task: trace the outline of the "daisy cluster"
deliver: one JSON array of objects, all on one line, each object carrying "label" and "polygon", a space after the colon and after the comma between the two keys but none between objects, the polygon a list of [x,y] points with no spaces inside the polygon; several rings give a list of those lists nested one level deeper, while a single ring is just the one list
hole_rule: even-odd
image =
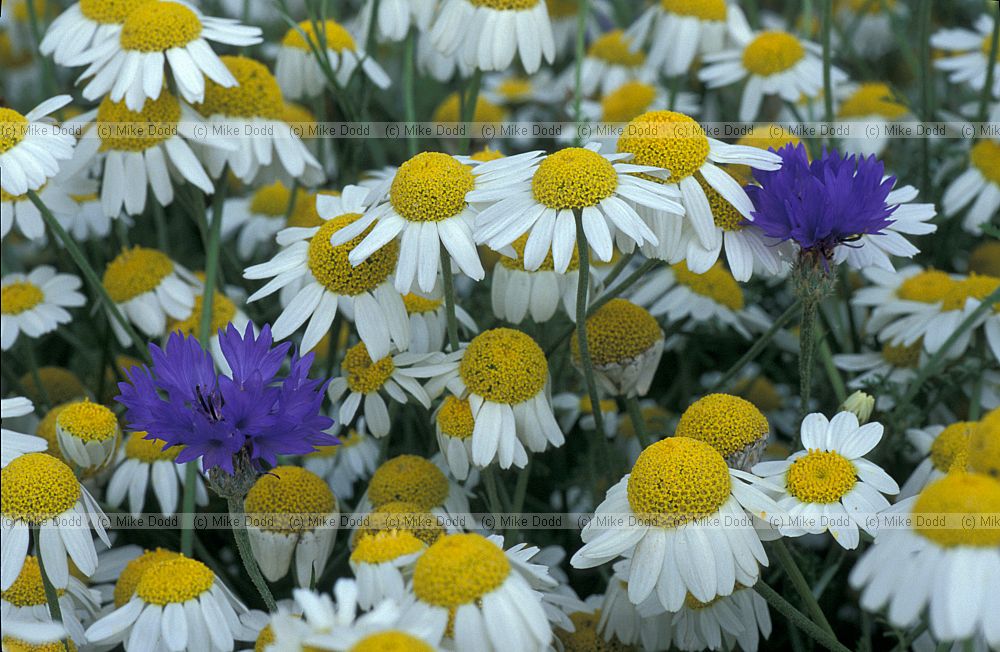
[{"label": "daisy cluster", "polygon": [[1000,649],[1000,19],[994,2],[853,0],[9,0],[0,13],[0,348],[2,352],[0,647],[12,651],[498,651]]}]

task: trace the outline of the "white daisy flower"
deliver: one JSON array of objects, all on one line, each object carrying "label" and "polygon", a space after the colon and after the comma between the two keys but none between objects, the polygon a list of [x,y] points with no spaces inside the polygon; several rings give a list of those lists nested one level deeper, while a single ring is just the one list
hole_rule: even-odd
[{"label": "white daisy flower", "polygon": [[[93,240],[101,240],[107,237],[111,230],[113,218],[106,215],[101,202],[98,180],[77,175],[67,179],[59,178],[58,182],[62,190],[68,194],[73,206],[73,211],[55,210],[44,194],[40,195],[59,223],[78,242]],[[114,217],[124,219],[127,226],[131,226],[130,218],[117,215]]]},{"label": "white daisy flower", "polygon": [[376,36],[380,42],[399,42],[404,41],[412,28],[424,33],[429,29],[437,8],[438,0],[430,0],[415,3],[408,0],[366,0],[359,16],[359,34],[368,34],[377,6],[377,13],[374,18],[377,29]]},{"label": "white daisy flower", "polygon": [[[892,139],[887,135],[893,122],[913,121],[914,117],[908,108],[896,99],[894,93],[887,83],[879,82],[867,82],[859,84],[844,84],[839,89],[839,103],[836,113],[837,120],[843,122],[855,122],[865,125],[866,136],[851,138],[841,138],[839,142],[840,148],[849,153],[864,156],[881,156]],[[874,129],[875,137],[870,137]],[[892,43],[891,36],[888,42]]]},{"label": "white daisy flower", "polygon": [[[26,194],[29,190],[38,191],[45,183],[59,172],[59,162],[71,158],[76,141],[73,135],[58,128],[46,116],[60,109],[73,99],[68,95],[61,95],[46,100],[24,115],[10,108],[0,106],[0,164],[4,172],[0,181],[0,189],[6,194],[1,198],[6,203],[7,195],[18,196]],[[3,236],[9,231],[8,217],[4,216]]]},{"label": "white daisy flower", "polygon": [[244,499],[245,512],[255,521],[248,526],[251,548],[263,575],[269,582],[275,582],[287,575],[294,559],[296,585],[308,586],[321,577],[336,540],[339,513],[338,501],[324,480],[314,473],[297,466],[279,466],[259,477]]},{"label": "white daisy flower", "polygon": [[[251,183],[264,171],[273,167],[308,186],[318,185],[324,178],[322,167],[307,147],[285,120],[287,114],[286,105],[277,81],[265,65],[253,59],[240,56],[222,56],[221,61],[239,84],[235,86],[224,86],[211,81],[207,84],[204,101],[194,106],[209,123],[209,133],[235,131],[240,134],[228,139],[232,147],[228,149],[218,148],[200,148],[206,167],[212,177],[219,179],[227,165],[235,176],[245,183]],[[243,135],[248,128],[253,132],[252,136]]]},{"label": "white daisy flower", "polygon": [[547,252],[541,264],[534,270],[525,269],[524,252],[530,235],[523,234],[511,244],[516,255],[512,257],[501,254],[493,269],[491,284],[491,299],[493,314],[498,318],[513,324],[519,324],[527,317],[539,324],[551,320],[561,305],[565,314],[575,321],[575,305],[579,276],[579,253],[574,249],[565,273],[555,272],[552,251]]},{"label": "white daisy flower", "polygon": [[252,639],[254,635],[241,623],[238,616],[248,610],[208,567],[196,560],[180,557],[158,562],[145,569],[135,587],[135,593],[126,603],[100,618],[86,629],[87,640],[93,643],[111,645],[123,644],[130,649],[194,649],[217,652],[233,649],[234,640]]},{"label": "white daisy flower", "polygon": [[682,209],[664,204],[640,207],[639,214],[657,237],[658,245],[643,248],[644,255],[676,263],[687,257],[690,269],[698,273],[709,270],[725,246],[727,260],[737,280],[748,280],[756,268],[773,273],[778,268],[776,255],[754,227],[744,224],[752,221],[753,205],[740,183],[716,164],[741,165],[770,171],[780,167],[780,157],[775,153],[744,145],[729,145],[710,138],[696,121],[681,112],[655,111],[635,117],[618,140],[617,151],[633,154],[632,164],[658,167],[669,171],[669,178],[653,180],[665,185],[668,192],[680,201]]},{"label": "white daisy flower", "polygon": [[[0,237],[6,237],[16,223],[18,230],[26,239],[45,242],[45,225],[41,213],[27,194],[11,195],[0,187]],[[73,219],[79,208],[58,177],[47,183],[35,192],[60,223]]]},{"label": "white daisy flower", "polygon": [[306,201],[307,192],[303,189],[297,189],[293,198],[291,189],[279,180],[274,183],[257,188],[248,196],[227,199],[223,209],[222,237],[227,239],[235,234],[237,256],[242,260],[250,260],[259,249],[271,246],[277,233],[288,226],[287,219],[298,206],[299,202]]},{"label": "white daisy flower", "polygon": [[751,588],[738,587],[733,594],[705,603],[689,597],[680,610],[672,614],[664,614],[660,617],[668,620],[674,647],[687,652],[738,648],[746,652],[755,652],[760,645],[761,638],[768,639],[773,628],[767,602]]},{"label": "white daisy flower", "polygon": [[[558,416],[559,424],[564,433],[570,432],[578,423],[581,428],[587,430],[595,430],[596,426],[591,399],[588,394],[579,395],[572,392],[563,392],[554,396],[552,400],[553,407]],[[614,399],[601,399],[599,404],[606,437],[613,438],[622,424],[623,419],[628,419],[627,415],[619,414],[618,405]]]},{"label": "white daisy flower", "polygon": [[[196,277],[156,249],[135,246],[124,250],[106,266],[102,282],[110,297],[126,319],[133,323],[142,333],[152,338],[165,335],[169,319],[182,320],[191,316],[195,303],[195,288],[200,284]],[[113,331],[123,347],[129,345],[131,339],[114,318],[110,320]]]},{"label": "white daisy flower", "polygon": [[611,261],[617,241],[620,249],[632,243],[657,245],[657,238],[631,204],[683,211],[675,199],[680,198],[673,188],[634,175],[666,176],[662,169],[628,162],[630,154],[600,154],[600,144],[591,144],[584,148],[568,148],[544,157],[534,152],[480,164],[475,170],[483,181],[467,197],[470,202],[485,206],[475,220],[476,241],[502,253],[522,235],[529,234],[523,251],[524,269],[530,271],[538,270],[551,250],[555,272],[566,273],[577,248],[576,212],[581,212],[584,234],[597,259]]},{"label": "white daisy flower", "polygon": [[438,445],[444,459],[455,478],[463,482],[467,479],[473,466],[472,436],[475,430],[475,421],[468,399],[461,399],[454,396],[447,396],[435,412],[435,426]]},{"label": "white daisy flower", "polygon": [[0,282],[0,341],[3,351],[11,350],[22,331],[27,338],[36,339],[57,329],[60,325],[69,324],[72,318],[66,308],[82,307],[86,302],[84,295],[78,291],[81,285],[80,279],[75,275],[57,273],[55,268],[42,264],[26,274],[16,273],[5,275]]},{"label": "white daisy flower", "polygon": [[[437,517],[446,518],[450,524],[456,520],[450,517],[469,514],[468,497],[462,487],[446,475],[444,468],[425,458],[414,455],[399,455],[381,464],[373,475],[355,510],[355,518],[363,517],[376,511],[389,512],[413,511],[419,514],[425,512]],[[397,509],[405,505],[409,510]],[[453,530],[454,526],[449,526],[449,531]]]},{"label": "white daisy flower", "polygon": [[[917,375],[917,371],[926,361],[928,357],[924,351],[922,341],[918,341],[909,346],[884,343],[880,350],[853,354],[834,354],[833,363],[840,369],[858,374],[848,382],[848,388],[856,390],[884,387],[887,383],[904,389]],[[881,412],[894,408],[895,401],[889,392],[877,394],[877,403]]]},{"label": "white daisy flower", "polygon": [[[847,0],[837,9],[836,16],[839,24],[845,28],[844,35],[850,42],[854,52],[864,58],[875,59],[889,53],[897,44],[893,31],[893,18],[896,17],[901,20],[913,20],[909,16],[909,9],[904,2],[891,2],[883,3],[864,0]],[[835,31],[834,40],[839,35]],[[838,45],[835,40],[834,47]]]},{"label": "white daisy flower", "polygon": [[[3,591],[0,601],[0,615],[4,620],[46,622],[52,622],[47,601],[38,559],[34,556],[28,556],[25,560],[19,576],[9,588]],[[79,579],[70,575],[68,583],[57,598],[62,616],[62,622],[73,642],[79,645],[87,643],[81,618],[90,621],[100,609],[100,593],[88,587]]]},{"label": "white daisy flower", "polygon": [[[722,455],[709,444],[686,437],[669,437],[644,449],[628,475],[608,491],[607,497],[597,509],[597,515],[608,514],[627,519],[624,527],[603,527],[593,520],[583,529],[584,545],[570,561],[575,568],[593,568],[623,555],[632,560],[628,576],[628,599],[636,605],[655,595],[665,610],[675,612],[681,607],[688,594],[702,602],[729,595],[739,586],[753,586],[759,578],[761,565],[767,565],[767,558],[757,532],[749,522],[746,510],[760,518],[778,511],[778,505],[747,481],[757,481],[756,476],[728,467]],[[726,519],[727,526],[716,526],[712,521]]]},{"label": "white daisy flower", "polygon": [[[656,83],[656,72],[647,65],[646,56],[621,29],[615,29],[598,36],[588,47],[582,66],[581,90],[585,96],[608,95],[629,82]],[[560,81],[565,89],[575,89],[575,68],[571,65],[561,77]]]},{"label": "white daisy flower", "polygon": [[[796,102],[803,98],[817,98],[823,87],[822,51],[819,45],[800,39],[789,32],[777,30],[753,32],[742,12],[736,7],[730,7],[727,20],[729,34],[735,46],[704,57],[705,64],[698,76],[710,88],[724,87],[747,78],[738,114],[740,121],[751,122],[758,116],[763,99],[767,96],[777,95],[787,102]],[[847,81],[847,74],[834,66],[831,71],[835,86]]]},{"label": "white daisy flower", "polygon": [[358,585],[358,601],[361,608],[367,611],[387,599],[398,602],[403,600],[407,594],[406,585],[412,577],[413,568],[416,561],[429,545],[443,534],[444,530],[438,518],[407,503],[395,502],[376,510],[364,517],[363,524],[355,533],[351,541],[351,552],[349,563]]},{"label": "white daisy flower", "polygon": [[1000,205],[1000,141],[983,139],[972,145],[969,154],[969,167],[950,183],[946,189],[941,201],[942,210],[946,216],[953,217],[964,211],[963,228],[974,235],[981,234],[981,226],[995,219]]},{"label": "white daisy flower", "polygon": [[[617,298],[607,302],[585,320],[590,358],[596,378],[605,390],[615,396],[643,396],[648,392],[663,353],[665,336],[656,319],[645,309],[625,299]],[[575,335],[571,341],[571,362],[582,374],[582,365],[579,340]]]},{"label": "white daisy flower", "polygon": [[31,645],[40,646],[52,646],[53,651],[58,652],[60,647],[65,648],[63,641],[67,635],[65,628],[61,623],[25,620],[3,619],[2,624],[2,633],[3,641],[11,645],[22,644],[29,650]]},{"label": "white daisy flower", "polygon": [[62,405],[55,423],[55,429],[58,445],[64,459],[85,471],[96,471],[106,464],[113,456],[120,440],[120,429],[117,415],[106,406],[86,400]]},{"label": "white daisy flower", "polygon": [[506,328],[487,330],[477,336],[464,348],[450,354],[438,365],[441,369],[426,386],[432,397],[445,387],[458,398],[468,399],[475,424],[471,440],[473,465],[482,468],[496,461],[504,469],[514,466],[522,469],[527,463],[527,450],[538,452],[563,445],[565,438],[554,417],[548,395],[550,382],[548,363],[540,346],[524,332]]},{"label": "white daisy flower", "polygon": [[47,575],[56,588],[66,588],[69,577],[67,553],[78,570],[89,577],[97,568],[97,555],[87,523],[91,524],[105,545],[111,546],[102,524],[104,513],[66,464],[46,453],[36,452],[17,457],[2,469],[3,511],[1,520],[4,552],[0,566],[0,589],[8,590],[19,574],[27,556],[30,530],[39,527],[39,548]]},{"label": "white daisy flower", "polygon": [[761,459],[767,445],[770,433],[770,423],[758,407],[746,399],[731,394],[711,393],[693,402],[682,414],[673,435],[704,441],[721,453],[729,466],[748,472]]},{"label": "white daisy flower", "polygon": [[[516,107],[527,105],[552,104],[564,98],[564,92],[557,84],[550,71],[542,70],[530,76],[511,73],[494,73],[484,78],[481,95],[497,106]],[[537,106],[529,106],[518,112],[515,121],[520,122],[530,121],[532,117],[541,116]]]},{"label": "white daisy flower", "polygon": [[417,69],[423,74],[443,83],[449,82],[457,76],[462,79],[467,79],[473,74],[474,66],[467,65],[463,57],[443,54],[434,44],[428,31],[419,35],[417,39]]},{"label": "white daisy flower", "polygon": [[[247,47],[261,43],[261,28],[241,25],[235,20],[205,16],[188,4],[163,0],[140,4],[126,16],[117,38],[106,38],[68,61],[69,65],[90,65],[79,78],[91,80],[81,92],[86,99],[94,101],[107,95],[112,103],[123,102],[132,111],[141,112],[146,101],[158,99],[166,84],[171,82],[186,102],[202,102],[205,98],[207,79],[223,87],[235,87],[238,81],[211,48],[209,41],[239,47]],[[164,68],[169,68],[169,78]]]},{"label": "white daisy flower", "polygon": [[50,24],[39,46],[42,55],[52,57],[55,63],[61,66],[83,65],[74,61],[92,48],[110,42],[119,42],[122,28],[129,14],[141,5],[146,4],[149,0],[82,0],[72,4],[56,18]]},{"label": "white daisy flower", "polygon": [[284,309],[272,326],[275,339],[284,339],[308,321],[301,345],[303,351],[310,351],[330,329],[338,310],[342,310],[353,319],[363,343],[377,360],[387,357],[393,345],[400,350],[406,350],[409,343],[409,325],[403,300],[392,284],[391,277],[400,255],[400,246],[394,241],[387,242],[360,263],[349,260],[349,255],[373,230],[363,231],[350,241],[331,246],[331,235],[337,236],[365,219],[367,190],[358,186],[348,186],[340,196],[318,195],[316,199],[322,226],[289,228],[279,233],[278,242],[283,248],[271,261],[246,268],[244,277],[250,279],[272,279],[248,299],[252,303],[281,289]]},{"label": "white daisy flower", "polygon": [[[181,448],[177,447],[163,450],[164,442],[156,439],[147,439],[147,432],[137,431],[129,434],[123,446],[119,447],[115,468],[106,487],[105,499],[111,507],[120,507],[128,498],[128,509],[135,517],[144,511],[147,487],[151,485],[159,505],[159,513],[169,516],[176,512],[180,495],[186,482],[184,465],[179,465],[174,462]],[[196,474],[195,496],[197,505],[208,505],[208,497],[202,477]]]},{"label": "white daisy flower", "polygon": [[[990,62],[991,43],[996,17],[985,12],[976,19],[973,30],[961,28],[942,29],[931,36],[930,43],[932,47],[949,52],[951,56],[942,57],[935,60],[935,67],[948,73],[949,82],[960,84],[967,83],[974,91],[982,91],[985,85]],[[994,70],[993,83],[991,90],[992,98],[1000,97],[1000,61],[993,61],[992,65]]]},{"label": "white daisy flower", "polygon": [[[420,293],[410,293],[402,296],[408,314],[410,334],[409,353],[432,353],[442,351],[447,335],[447,320],[446,307],[442,290],[438,287],[427,296]],[[456,304],[455,309],[460,335],[475,335],[479,329],[472,317],[462,306]],[[496,272],[494,272],[494,284],[496,281]]]},{"label": "white daisy flower", "polygon": [[[317,26],[309,20],[300,23],[285,34],[278,49],[275,72],[278,83],[286,97],[293,99],[310,98],[320,95],[326,87],[327,81],[322,67],[327,64],[336,76],[337,85],[348,86],[358,66],[377,87],[384,89],[391,85],[391,79],[378,63],[356,45],[354,37],[339,22],[329,19],[320,26],[317,35]],[[323,65],[318,61],[314,49],[324,57]]]},{"label": "white daisy flower", "polygon": [[[5,467],[13,460],[24,454],[44,451],[47,447],[47,441],[41,437],[2,428],[0,434],[2,441],[0,445],[0,468]],[[22,397],[15,397],[0,400],[0,419],[10,419],[24,416],[33,413],[34,407],[29,399]]]},{"label": "white daisy flower", "polygon": [[1000,622],[992,616],[1000,610],[1000,594],[995,589],[1000,583],[1000,527],[962,527],[964,518],[985,519],[1000,513],[1000,482],[986,475],[952,473],[924,488],[918,496],[899,503],[893,511],[904,519],[903,527],[885,528],[851,571],[850,585],[861,591],[860,606],[867,611],[885,610],[891,626],[907,629],[915,627],[921,618],[926,618],[931,634],[941,642],[959,641],[982,636],[990,647],[1000,646]]},{"label": "white daisy flower", "polygon": [[687,73],[696,56],[713,54],[723,49],[726,35],[726,24],[729,11],[726,0],[710,0],[699,2],[687,0],[662,0],[645,10],[636,22],[628,29],[627,34],[634,39],[637,48],[650,44],[648,62],[651,67],[661,69],[668,77],[675,77]]},{"label": "white daisy flower", "polygon": [[[678,91],[671,99],[671,94],[657,84],[636,80],[626,82],[604,95],[598,100],[584,100],[581,106],[583,117],[590,121],[610,125],[623,125],[628,123],[639,115],[662,108],[668,109],[690,115],[696,115],[701,111],[698,95],[685,91]],[[617,138],[611,136],[595,140],[611,148],[616,146]]]},{"label": "white daisy flower", "polygon": [[899,501],[916,495],[929,485],[943,477],[952,470],[964,471],[969,459],[969,448],[971,435],[977,428],[977,422],[959,421],[946,426],[934,425],[923,428],[913,428],[906,431],[906,439],[922,459],[902,486],[899,495]]},{"label": "white daisy flower", "polygon": [[324,479],[333,491],[335,496],[344,501],[352,499],[355,491],[354,486],[357,482],[371,477],[378,465],[380,450],[378,444],[374,438],[367,434],[363,417],[359,418],[354,427],[348,429],[346,435],[339,435],[340,444],[330,446],[319,446],[316,451],[303,457],[303,467]]},{"label": "white daisy flower", "polygon": [[831,421],[819,413],[810,414],[802,421],[801,440],[805,450],[796,452],[786,460],[762,462],[753,466],[753,473],[766,479],[760,486],[777,488],[777,504],[793,523],[779,526],[778,530],[784,536],[792,537],[829,532],[844,549],[856,549],[860,540],[859,527],[873,536],[878,532],[870,518],[889,507],[889,502],[881,494],[894,495],[900,491],[897,483],[880,467],[864,458],[880,441],[884,430],[881,424],[873,422],[860,426],[856,415],[850,412],[839,412]]},{"label": "white daisy flower", "polygon": [[410,586],[411,596],[403,607],[406,614],[415,620],[441,626],[454,622],[450,634],[456,649],[493,651],[506,650],[540,651],[547,649],[552,640],[552,628],[548,621],[539,589],[551,589],[557,585],[545,567],[528,561],[539,549],[517,546],[505,552],[502,537],[486,537],[476,534],[451,534],[440,537],[417,560]]},{"label": "white daisy flower", "polygon": [[466,65],[485,71],[503,71],[513,63],[515,55],[519,55],[524,71],[530,75],[539,70],[543,60],[551,65],[555,58],[555,41],[545,0],[520,0],[514,3],[503,0],[443,0],[440,9],[429,34],[434,46],[444,54],[463,60]]},{"label": "white daisy flower", "polygon": [[[604,594],[601,598],[597,626],[597,631],[607,643],[618,641],[625,645],[640,645],[643,650],[659,650],[669,648],[671,643],[670,617],[661,615],[643,616],[640,612],[639,607],[631,602],[628,596],[628,585],[629,565],[627,560],[621,560],[614,565],[614,573],[609,580]],[[657,599],[652,595],[644,604],[652,607]]]}]

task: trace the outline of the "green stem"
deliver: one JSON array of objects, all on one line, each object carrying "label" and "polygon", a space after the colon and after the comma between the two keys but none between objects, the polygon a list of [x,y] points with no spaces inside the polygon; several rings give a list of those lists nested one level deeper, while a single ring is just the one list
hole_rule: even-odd
[{"label": "green stem", "polygon": [[498,489],[495,467],[491,465],[483,469],[482,475],[486,489],[489,509],[496,514],[501,514],[504,512]]},{"label": "green stem", "polygon": [[466,85],[465,92],[460,95],[460,113],[461,121],[465,128],[465,132],[461,140],[459,149],[460,153],[470,153],[471,133],[469,125],[475,118],[475,111],[479,96],[481,87],[483,72],[477,67]]},{"label": "green stem", "polygon": [[[590,0],[578,0],[577,19],[577,27],[575,45],[574,80],[574,96],[573,101],[575,122],[579,125],[582,121],[582,106],[583,102],[582,81],[582,68],[585,55],[585,47],[586,25],[590,7]],[[579,142],[579,130],[577,130],[577,139]]]},{"label": "green stem", "polygon": [[823,72],[825,121],[829,124],[833,122],[834,114],[832,76],[832,55],[831,34],[833,22],[833,0],[823,0],[822,35],[822,56]]},{"label": "green stem", "polygon": [[197,461],[190,461],[185,464],[185,483],[182,496],[182,503],[180,544],[182,554],[191,557],[194,541],[194,526],[196,487],[198,474]]},{"label": "green stem", "polygon": [[603,415],[600,408],[600,399],[590,357],[586,323],[588,311],[588,298],[590,277],[589,248],[583,228],[582,217],[582,211],[574,210],[576,225],[576,234],[579,259],[579,275],[576,308],[576,328],[579,347],[580,363],[588,392],[591,402],[596,431],[600,438],[604,438]]},{"label": "green stem", "polygon": [[606,287],[610,286],[614,281],[618,279],[636,255],[636,251],[622,256],[620,260],[616,263],[607,276],[603,279],[602,284]]},{"label": "green stem", "polygon": [[[979,421],[982,411],[982,392],[984,384],[985,369],[984,367],[974,382],[969,402],[969,407],[967,421]],[[981,332],[977,334],[977,359],[985,361],[987,359],[985,334]]]},{"label": "green stem", "polygon": [[446,306],[447,328],[449,345],[452,351],[457,351],[459,347],[459,339],[456,312],[456,302],[453,273],[452,275],[451,256],[443,245],[441,247],[441,263],[444,286],[445,302]]},{"label": "green stem", "polygon": [[164,207],[155,199],[151,202],[157,241],[157,247],[160,251],[169,256],[170,252],[170,246],[167,220],[166,222]]},{"label": "green stem", "polygon": [[987,122],[989,107],[992,95],[992,88],[995,77],[996,62],[1000,53],[1000,17],[995,17],[989,51],[988,63],[986,77],[979,104],[978,117],[979,122]]},{"label": "green stem", "polygon": [[626,407],[636,435],[641,445],[644,449],[653,443],[646,428],[645,421],[643,417],[637,396],[631,395],[625,398]]},{"label": "green stem", "polygon": [[757,339],[748,351],[731,366],[715,384],[710,392],[717,392],[726,386],[744,367],[752,362],[759,356],[781,329],[791,322],[795,315],[800,311],[801,301],[797,300],[777,318],[769,329],[762,336]]},{"label": "green stem", "polygon": [[812,622],[809,617],[802,613],[761,579],[754,587],[755,591],[765,599],[771,607],[781,614],[795,627],[832,652],[852,652],[842,644],[833,636]]},{"label": "green stem", "polygon": [[796,591],[804,603],[808,612],[812,619],[832,636],[836,636],[818,603],[808,583],[783,540],[778,539],[772,543],[771,547],[784,571],[791,581]]},{"label": "green stem", "polygon": [[[62,623],[61,608],[58,601],[58,594],[47,573],[44,564],[43,556],[38,548],[39,544],[40,527],[34,526],[31,528],[36,548],[35,553],[39,568],[45,597],[50,617],[53,622]],[[66,640],[62,640],[63,648],[68,652],[69,647]]]},{"label": "green stem", "polygon": [[824,337],[819,344],[819,351],[827,377],[833,389],[839,403],[841,404],[846,400],[847,396],[846,386],[842,377],[834,362],[828,339]]},{"label": "green stem", "polygon": [[[919,17],[919,36],[917,40],[919,44],[920,64],[918,68],[921,79],[921,118],[925,121],[932,121],[934,117],[933,76],[933,66],[930,42],[932,27],[933,0],[922,0]],[[922,159],[921,163],[922,181],[921,188],[929,189],[931,185],[931,161],[930,138],[921,138],[921,145]]]},{"label": "green stem", "polygon": [[404,47],[403,70],[403,78],[402,83],[403,89],[404,111],[405,120],[410,128],[407,141],[409,156],[414,157],[419,152],[419,138],[413,126],[417,119],[415,100],[415,62],[416,34],[412,27],[407,35]]},{"label": "green stem", "polygon": [[211,332],[214,297],[218,282],[221,230],[223,206],[225,202],[227,185],[225,181],[225,170],[213,199],[212,220],[208,227],[208,239],[205,244],[206,254],[205,280],[202,297],[202,309],[199,327],[199,340],[206,349],[213,333]]},{"label": "green stem", "polygon": [[140,343],[144,341],[125,318],[106,290],[97,274],[86,258],[79,246],[55,218],[49,209],[34,191],[28,191],[28,197],[41,213],[46,225],[56,236],[61,242],[89,284],[105,305],[112,318],[122,327],[145,362],[152,363],[148,352]]},{"label": "green stem", "polygon": [[812,375],[816,346],[816,327],[819,299],[814,296],[806,296],[802,301],[800,332],[799,338],[800,342],[799,368],[800,384],[800,417],[804,417],[808,413],[812,389]]},{"label": "green stem", "polygon": [[269,612],[273,613],[277,611],[276,603],[260,571],[251,549],[249,537],[243,518],[245,514],[243,497],[231,496],[227,499],[229,512],[232,519],[232,528],[240,557],[253,583],[264,602]]}]

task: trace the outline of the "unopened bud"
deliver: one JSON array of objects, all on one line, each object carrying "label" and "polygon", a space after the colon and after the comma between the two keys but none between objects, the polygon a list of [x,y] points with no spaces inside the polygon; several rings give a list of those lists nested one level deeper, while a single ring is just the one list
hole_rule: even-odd
[{"label": "unopened bud", "polygon": [[854,413],[858,418],[860,424],[864,424],[868,422],[874,410],[876,401],[874,397],[862,391],[856,391],[846,399],[840,408],[840,411],[846,411]]}]

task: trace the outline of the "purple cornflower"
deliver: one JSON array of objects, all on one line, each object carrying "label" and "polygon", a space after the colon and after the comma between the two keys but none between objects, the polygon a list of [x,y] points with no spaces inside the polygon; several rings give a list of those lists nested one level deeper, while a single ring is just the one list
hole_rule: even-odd
[{"label": "purple cornflower", "polygon": [[293,352],[287,376],[278,374],[292,346],[286,342],[273,348],[270,328],[266,324],[256,338],[250,325],[243,336],[231,323],[225,332],[219,331],[221,350],[232,371],[231,376],[217,373],[211,356],[195,338],[174,332],[163,349],[154,344],[149,345],[153,367],[134,367],[126,373],[129,382],[119,383],[120,395],[115,399],[126,407],[126,419],[131,429],[148,432],[147,439],[159,439],[166,443],[165,448],[183,446],[176,459],[178,464],[201,458],[206,471],[218,469],[229,475],[246,470],[261,472],[276,465],[278,455],[308,454],[318,446],[338,443],[337,439],[322,432],[332,426],[333,421],[319,412],[327,383],[307,378],[314,354],[301,357]]},{"label": "purple cornflower", "polygon": [[873,157],[844,157],[836,151],[824,151],[820,158],[810,164],[803,144],[787,145],[777,152],[782,159],[782,167],[774,171],[753,170],[759,186],[748,186],[746,190],[755,207],[752,224],[761,229],[765,235],[779,241],[793,241],[804,252],[815,252],[830,260],[837,246],[856,241],[860,236],[879,234],[894,222],[890,217],[898,206],[886,204],[886,200],[895,182],[895,177],[884,177],[884,164]]}]

